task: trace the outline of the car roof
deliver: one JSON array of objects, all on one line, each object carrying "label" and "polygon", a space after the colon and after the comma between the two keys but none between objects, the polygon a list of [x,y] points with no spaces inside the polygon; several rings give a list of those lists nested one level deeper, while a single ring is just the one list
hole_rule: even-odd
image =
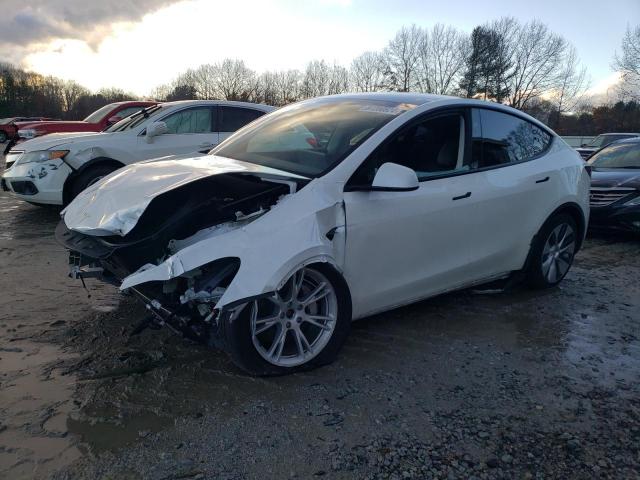
[{"label": "car roof", "polygon": [[615,132],[617,133],[605,133],[598,135],[601,136],[611,136],[624,135],[637,136],[635,137],[640,136],[640,133],[618,132],[620,133]]},{"label": "car roof", "polygon": [[312,100],[333,100],[337,101],[350,99],[369,100],[387,101],[391,102],[406,103],[417,105],[421,105],[430,102],[446,99],[456,99],[457,97],[446,96],[442,95],[405,92],[367,92],[365,93],[351,93],[325,96],[309,99]]},{"label": "car roof", "polygon": [[640,143],[640,136],[636,136],[636,137],[618,140],[608,145],[613,145],[626,144],[630,143],[632,144],[636,143]]},{"label": "car roof", "polygon": [[220,105],[233,106],[257,109],[263,111],[271,111],[277,108],[269,105],[248,102],[217,100],[180,100],[182,101],[162,102],[161,103],[166,106],[177,106],[200,105]]}]

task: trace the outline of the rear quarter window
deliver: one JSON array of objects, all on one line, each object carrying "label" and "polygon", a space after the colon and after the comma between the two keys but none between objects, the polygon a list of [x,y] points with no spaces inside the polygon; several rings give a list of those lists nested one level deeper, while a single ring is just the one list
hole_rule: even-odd
[{"label": "rear quarter window", "polygon": [[526,161],[536,157],[543,153],[549,146],[551,141],[551,134],[530,122],[513,115],[487,109],[477,109],[474,113],[474,120],[479,120],[481,127],[480,131],[481,139],[476,138],[477,134],[474,130],[474,148],[479,154],[479,168]]}]

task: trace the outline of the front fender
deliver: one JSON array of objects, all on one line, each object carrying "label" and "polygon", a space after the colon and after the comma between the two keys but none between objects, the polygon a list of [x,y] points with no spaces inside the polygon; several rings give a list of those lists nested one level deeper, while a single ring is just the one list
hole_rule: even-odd
[{"label": "front fender", "polygon": [[296,268],[302,265],[318,262],[331,262],[338,271],[342,270],[344,254],[344,208],[342,202],[322,188],[314,181],[301,191],[284,199],[269,212],[251,223],[226,233],[206,238],[182,249],[158,265],[146,265],[124,279],[120,289],[125,289],[151,281],[165,281],[179,276],[216,260],[227,257],[236,257],[240,259],[240,267],[233,280],[218,303],[217,308],[248,298],[277,290]]}]

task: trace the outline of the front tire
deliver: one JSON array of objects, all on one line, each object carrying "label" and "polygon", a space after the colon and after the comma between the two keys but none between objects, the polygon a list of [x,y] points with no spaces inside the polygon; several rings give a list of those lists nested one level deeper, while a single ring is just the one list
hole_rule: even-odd
[{"label": "front tire", "polygon": [[69,194],[68,203],[72,201],[77,195],[90,186],[119,168],[121,168],[113,165],[97,165],[93,167],[90,167],[75,178],[69,190]]},{"label": "front tire", "polygon": [[249,374],[259,376],[280,375],[312,369],[333,362],[349,334],[351,319],[351,303],[345,281],[332,267],[322,264],[316,264],[298,269],[274,296],[249,302],[238,316],[227,324],[224,329],[226,347],[234,363]]},{"label": "front tire", "polygon": [[558,285],[567,274],[573,262],[578,243],[578,230],[576,222],[569,214],[557,214],[550,218],[543,226],[536,237],[531,253],[528,275],[528,283],[535,288],[549,288]]}]

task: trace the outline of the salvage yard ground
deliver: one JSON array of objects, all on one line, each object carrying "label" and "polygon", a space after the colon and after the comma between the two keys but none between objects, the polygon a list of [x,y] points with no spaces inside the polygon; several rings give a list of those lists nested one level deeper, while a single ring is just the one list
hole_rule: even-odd
[{"label": "salvage yard ground", "polygon": [[80,284],[66,278],[66,252],[52,239],[59,212],[26,204],[1,193],[0,204],[0,478],[108,479],[273,478],[639,478],[640,472],[640,238],[616,235],[590,235],[567,278],[558,289],[535,292],[520,288],[506,293],[485,294],[469,291],[444,296],[357,322],[337,363],[312,372],[279,378],[249,378],[238,371],[224,355],[186,342],[165,331],[147,331],[130,338],[131,327],[144,316],[143,308],[111,287],[89,281],[90,298]]}]

